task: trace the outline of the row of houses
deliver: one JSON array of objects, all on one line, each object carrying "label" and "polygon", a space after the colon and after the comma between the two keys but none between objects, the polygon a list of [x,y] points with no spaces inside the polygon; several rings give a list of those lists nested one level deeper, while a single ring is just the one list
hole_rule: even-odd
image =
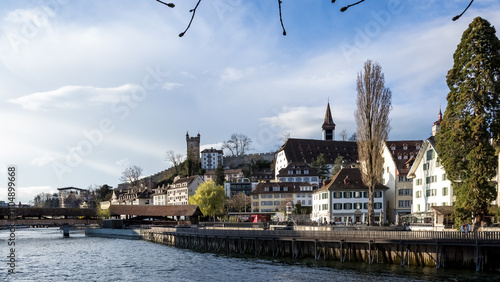
[{"label": "row of houses", "polygon": [[[335,141],[335,127],[328,102],[322,129],[322,140],[289,138],[275,154],[274,165],[274,172],[259,172],[246,179],[241,169],[225,169],[226,180],[225,189],[228,196],[243,192],[252,198],[251,211],[255,213],[270,213],[282,210],[289,203],[294,205],[298,204],[311,209],[311,220],[323,223],[363,223],[367,221],[368,203],[368,188],[362,182],[356,141]],[[409,140],[385,141],[383,145],[383,172],[380,179],[380,184],[376,187],[374,208],[376,220],[386,223],[398,223],[411,217],[423,222],[439,213],[449,213],[455,201],[452,185],[439,161],[435,145],[434,136],[438,131],[442,116],[440,111],[437,120],[432,127],[433,136],[425,140]],[[223,152],[212,148],[199,152],[200,135],[194,137],[186,136],[188,151],[192,157],[198,154],[200,162],[207,170],[205,176],[194,176],[186,178],[176,178],[173,184],[156,188],[125,192],[118,195],[113,195],[112,204],[187,205],[190,196],[194,195],[199,184],[215,177],[215,163],[223,163]],[[332,176],[328,183],[321,183],[320,174],[311,165],[322,153],[331,172],[337,160],[342,159],[340,171]]]}]

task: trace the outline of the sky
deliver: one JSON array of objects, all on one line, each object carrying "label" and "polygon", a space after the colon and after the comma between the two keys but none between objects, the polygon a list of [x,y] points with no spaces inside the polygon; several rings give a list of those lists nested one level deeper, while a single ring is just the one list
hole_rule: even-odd
[{"label": "sky", "polygon": [[143,167],[143,175],[152,175],[172,166],[165,158],[166,151],[186,154],[185,134],[194,136],[200,132],[202,148],[217,148],[235,132],[252,138],[252,153],[276,151],[282,143],[282,136],[288,132],[292,138],[320,139],[326,104],[330,103],[338,140],[340,130],[347,130],[349,136],[356,131],[354,115],[356,99],[356,77],[368,59],[379,63],[385,76],[385,85],[392,90],[392,103],[390,140],[423,140],[431,136],[431,127],[441,109],[446,109],[446,75],[453,65],[453,54],[464,32],[474,17],[481,16],[496,27],[500,26],[500,2],[492,0],[476,1],[458,21],[450,20],[465,9],[470,1],[404,0],[367,1],[342,13],[340,7],[357,1],[340,0],[333,4],[328,0],[282,1],[282,16],[287,35],[283,37],[277,1],[201,0],[190,28],[181,39],[178,35],[188,26],[196,0],[171,0],[177,7],[170,8],[154,0],[50,0],[36,1],[2,0],[0,14],[0,133],[0,200],[7,201],[7,168],[13,164],[17,170],[16,202],[28,203],[39,193],[53,193],[63,187],[86,187],[106,184],[116,187],[122,172],[130,165]]}]

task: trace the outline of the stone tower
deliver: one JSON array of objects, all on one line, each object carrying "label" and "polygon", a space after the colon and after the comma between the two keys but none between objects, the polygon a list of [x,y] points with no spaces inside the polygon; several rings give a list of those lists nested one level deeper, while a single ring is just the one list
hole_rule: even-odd
[{"label": "stone tower", "polygon": [[187,153],[187,158],[189,158],[194,162],[192,163],[198,164],[200,161],[200,134],[198,133],[196,137],[189,137],[189,133],[186,133]]},{"label": "stone tower", "polygon": [[323,125],[322,126],[322,140],[335,140],[335,126],[336,126],[333,120],[329,104],[329,102],[328,102],[326,111]]}]

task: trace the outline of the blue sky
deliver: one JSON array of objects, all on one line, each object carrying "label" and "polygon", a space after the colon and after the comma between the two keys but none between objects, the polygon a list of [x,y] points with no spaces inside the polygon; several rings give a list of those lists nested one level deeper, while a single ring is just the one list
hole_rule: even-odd
[{"label": "blue sky", "polygon": [[354,117],[356,94],[355,85],[356,77],[367,58],[379,62],[385,74],[386,84],[393,92],[390,140],[427,139],[440,108],[445,109],[447,90],[445,78],[453,63],[452,56],[463,32],[474,17],[480,16],[500,27],[500,3],[496,1],[476,1],[460,20],[450,21],[465,8],[469,1],[367,1],[341,14],[340,8],[351,1],[341,0],[334,4],[327,0],[283,1],[282,10],[287,36],[282,36],[277,1],[207,0],[201,2],[191,28],[182,39],[177,36],[188,24],[196,1],[176,0],[174,10],[152,0],[91,1],[75,0],[2,1],[0,16],[0,130],[2,134],[0,153],[0,192],[0,200],[7,200],[6,179],[7,164],[18,166],[18,201],[27,202],[40,192],[56,192],[58,187],[73,186],[83,188],[96,184],[117,185],[122,171],[129,165],[139,165],[148,176],[171,166],[164,158],[167,151],[186,154],[185,133],[200,134],[202,147],[217,147],[233,133],[242,133],[252,138],[254,152],[272,152],[281,145],[279,140],[285,131],[295,138],[320,138],[322,121],[328,98],[338,133],[345,128],[351,135],[356,129]]}]

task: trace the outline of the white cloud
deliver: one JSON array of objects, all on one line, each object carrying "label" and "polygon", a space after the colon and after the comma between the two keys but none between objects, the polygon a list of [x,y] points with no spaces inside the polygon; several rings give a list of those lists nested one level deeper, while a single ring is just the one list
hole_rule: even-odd
[{"label": "white cloud", "polygon": [[236,82],[242,80],[242,79],[255,73],[255,69],[253,68],[239,69],[229,67],[224,69],[220,77],[220,83],[223,84]]},{"label": "white cloud", "polygon": [[281,111],[274,116],[270,117],[265,117],[260,119],[264,126],[268,126],[273,131],[280,135],[284,132],[289,132],[291,138],[311,138],[320,136],[321,131],[320,127],[322,123],[322,118],[324,115],[326,108],[325,106],[317,107],[288,107],[284,106]]},{"label": "white cloud", "polygon": [[31,161],[31,164],[35,166],[41,167],[55,160],[56,158],[52,155],[54,154],[45,153],[40,157],[36,158]]},{"label": "white cloud", "polygon": [[115,163],[121,167],[126,167],[130,165],[130,160],[126,158],[125,159],[121,159],[116,161]]},{"label": "white cloud", "polygon": [[118,87],[108,88],[103,88],[88,86],[65,86],[51,91],[34,93],[17,98],[8,100],[9,102],[17,104],[21,106],[25,109],[35,111],[42,110],[65,109],[63,110],[78,109],[88,106],[101,106],[101,105],[119,101],[122,95],[130,94],[134,91],[139,90],[140,86],[133,84],[126,84]]},{"label": "white cloud", "polygon": [[173,82],[167,82],[162,85],[162,89],[164,89],[168,91],[170,91],[178,87],[184,86],[182,84]]}]

